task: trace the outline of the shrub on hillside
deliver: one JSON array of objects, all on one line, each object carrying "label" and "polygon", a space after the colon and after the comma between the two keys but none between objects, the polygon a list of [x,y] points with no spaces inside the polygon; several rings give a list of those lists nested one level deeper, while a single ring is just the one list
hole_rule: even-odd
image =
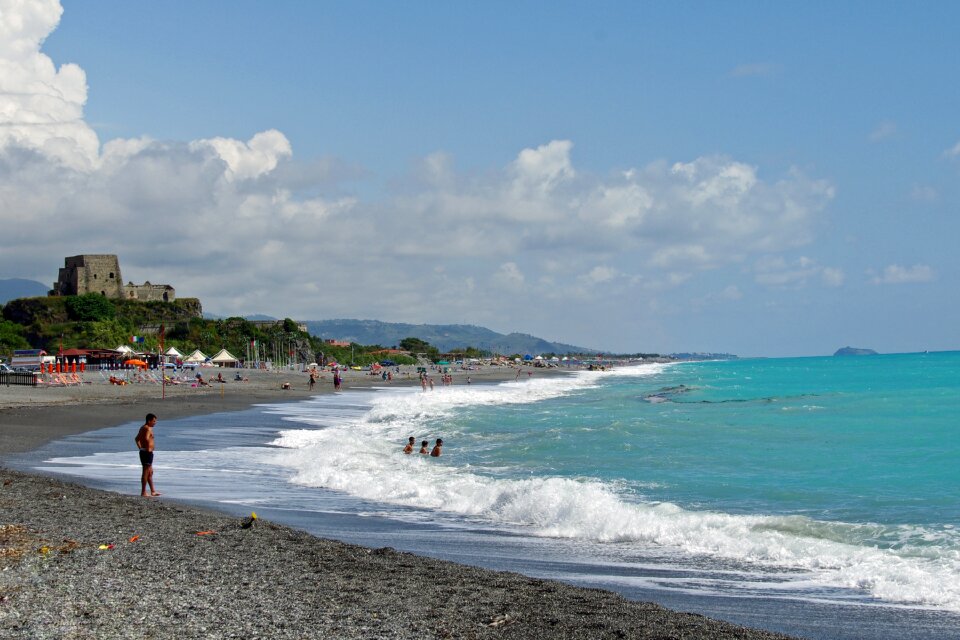
[{"label": "shrub on hillside", "polygon": [[23,328],[16,323],[5,320],[0,320],[0,353],[10,355],[15,349],[26,349],[31,347],[24,335]]},{"label": "shrub on hillside", "polygon": [[102,295],[94,293],[89,293],[77,296],[70,296],[66,298],[66,306],[70,319],[76,321],[102,321],[111,319],[116,316],[116,309],[111,300]]}]

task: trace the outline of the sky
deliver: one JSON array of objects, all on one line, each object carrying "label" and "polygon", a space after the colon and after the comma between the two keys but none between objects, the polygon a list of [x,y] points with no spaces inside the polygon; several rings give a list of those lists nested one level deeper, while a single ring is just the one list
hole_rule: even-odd
[{"label": "sky", "polygon": [[845,345],[894,352],[960,349],[960,251],[960,48],[956,36],[960,4],[952,2],[402,2],[0,0],[0,277],[54,281],[66,255],[117,253],[125,281],[172,284],[180,297],[200,297],[206,312],[222,315],[264,314],[301,320],[356,318],[393,322],[473,324],[613,352],[725,352],[748,356],[824,356]]}]

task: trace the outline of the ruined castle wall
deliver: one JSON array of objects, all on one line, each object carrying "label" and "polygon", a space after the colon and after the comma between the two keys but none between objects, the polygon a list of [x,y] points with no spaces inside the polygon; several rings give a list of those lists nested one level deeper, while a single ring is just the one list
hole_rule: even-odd
[{"label": "ruined castle wall", "polygon": [[124,297],[130,299],[134,299],[142,301],[155,301],[172,302],[175,298],[175,290],[172,286],[163,284],[155,285],[147,282],[143,285],[135,285],[131,282],[124,286]]},{"label": "ruined castle wall", "polygon": [[93,292],[113,298],[123,297],[123,287],[118,258],[116,255],[102,254],[82,255],[65,258],[64,268],[59,269],[58,280],[54,285],[53,292],[59,295],[80,295]]}]

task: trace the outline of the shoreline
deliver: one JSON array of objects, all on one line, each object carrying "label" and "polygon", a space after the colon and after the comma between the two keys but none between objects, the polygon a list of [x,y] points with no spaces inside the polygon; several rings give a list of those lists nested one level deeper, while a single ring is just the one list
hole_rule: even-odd
[{"label": "shoreline", "polygon": [[[72,386],[44,388],[0,386],[0,465],[6,455],[31,451],[50,441],[71,435],[140,420],[149,412],[157,414],[160,420],[243,410],[258,404],[302,401],[315,395],[335,393],[330,373],[322,375],[313,390],[309,389],[308,374],[286,371],[275,372],[225,369],[229,372],[227,383],[197,388],[184,384],[163,389],[157,384],[141,383],[118,386],[108,384],[96,373],[82,374],[86,384]],[[352,370],[344,373],[344,391],[392,386],[419,386],[413,366],[404,366],[392,382],[384,382],[381,378]],[[479,385],[514,380],[516,370],[510,367],[489,367],[481,370],[453,372],[455,385],[464,384],[468,376]],[[532,369],[535,376],[571,375],[573,371],[565,369]],[[239,371],[250,380],[235,383],[231,378],[234,371]],[[285,381],[291,384],[286,391],[280,387]],[[199,369],[206,376],[212,369]],[[525,377],[529,367],[524,367],[522,373]]]},{"label": "shoreline", "polygon": [[[452,563],[388,549],[371,549],[324,539],[260,520],[244,530],[242,519],[180,503],[105,492],[47,476],[0,468],[0,547],[13,550],[0,555],[0,628],[29,637],[128,637],[142,623],[159,638],[256,636],[273,637],[408,637],[587,638],[610,637],[784,638],[788,637],[629,600],[616,593]],[[0,393],[0,465],[6,455],[32,450],[62,436],[141,420],[149,410],[166,419],[245,409],[259,403],[293,401],[333,390],[320,382],[312,394],[306,388],[306,375],[292,391],[280,391],[279,379],[297,374],[262,374],[267,378],[220,389],[195,389],[161,400],[146,391],[116,398],[128,388],[110,388],[105,398],[64,399],[90,388],[36,389],[34,393],[62,392],[43,403],[4,403],[4,389]],[[514,371],[464,372],[479,383],[513,379]],[[346,379],[347,386],[383,386],[382,380]],[[414,380],[396,380],[393,384],[417,384]]]}]

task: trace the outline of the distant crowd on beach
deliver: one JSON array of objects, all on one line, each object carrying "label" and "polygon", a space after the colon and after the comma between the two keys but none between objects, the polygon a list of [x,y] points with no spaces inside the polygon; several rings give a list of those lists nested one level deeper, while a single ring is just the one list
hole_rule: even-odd
[{"label": "distant crowd on beach", "polygon": [[[443,440],[438,437],[432,450],[429,449],[429,440],[422,440],[419,454],[427,455],[428,454],[432,457],[440,457],[442,452]],[[406,445],[403,450],[403,454],[412,454],[416,446],[416,440],[414,436],[410,436]]]}]

